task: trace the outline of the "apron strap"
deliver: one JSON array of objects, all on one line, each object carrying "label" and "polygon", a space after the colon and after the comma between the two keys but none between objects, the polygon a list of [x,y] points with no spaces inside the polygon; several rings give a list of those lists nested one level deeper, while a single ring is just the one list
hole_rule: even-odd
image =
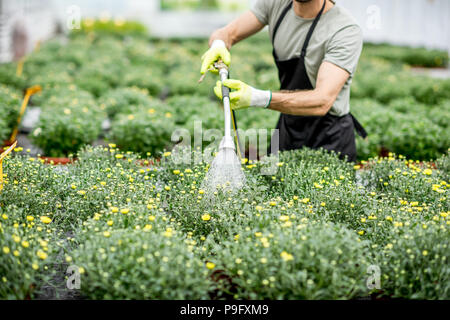
[{"label": "apron strap", "polygon": [[368,136],[368,135],[366,131],[359,121],[350,113],[350,115],[352,119],[354,124],[355,130],[358,134],[360,136],[364,139]]},{"label": "apron strap", "polygon": [[318,23],[325,8],[327,0],[324,0],[323,6],[322,7],[319,13],[316,17],[312,25],[309,30],[304,43],[303,46],[301,54],[304,58],[306,56],[306,52],[308,45],[316,26]]},{"label": "apron strap", "polygon": [[276,34],[278,30],[278,29],[285,17],[288,12],[291,8],[294,2],[290,1],[289,5],[283,10],[281,14],[274,27],[274,29],[272,37],[273,50],[273,54],[276,59],[278,59],[277,55],[276,55],[274,43]]}]

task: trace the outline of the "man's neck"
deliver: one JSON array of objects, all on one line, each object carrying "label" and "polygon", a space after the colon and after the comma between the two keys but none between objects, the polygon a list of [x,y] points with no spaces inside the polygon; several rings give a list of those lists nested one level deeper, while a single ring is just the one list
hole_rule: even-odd
[{"label": "man's neck", "polygon": [[[313,0],[309,2],[303,3],[298,2],[294,0],[293,1],[293,5],[294,11],[299,17],[307,19],[315,18],[317,16],[321,9],[323,5],[323,0]],[[335,5],[330,1],[326,0],[327,2],[325,6],[324,13],[333,7]]]}]

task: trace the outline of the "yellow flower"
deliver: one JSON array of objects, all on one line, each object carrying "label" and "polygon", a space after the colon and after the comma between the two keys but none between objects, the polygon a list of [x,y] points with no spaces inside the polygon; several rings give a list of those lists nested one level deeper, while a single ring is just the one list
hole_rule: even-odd
[{"label": "yellow flower", "polygon": [[41,250],[38,250],[37,253],[37,255],[40,259],[45,260],[47,258],[47,254]]},{"label": "yellow flower", "polygon": [[357,233],[360,235],[364,235],[365,232],[362,230]]},{"label": "yellow flower", "polygon": [[207,262],[206,265],[207,268],[211,270],[215,268],[216,265],[215,264],[211,262]]},{"label": "yellow flower", "polygon": [[24,248],[28,248],[29,246],[30,245],[28,241],[22,241],[22,245]]},{"label": "yellow flower", "polygon": [[164,231],[164,236],[169,238],[172,237],[173,233],[173,230],[171,228],[167,228],[165,232]]},{"label": "yellow flower", "polygon": [[10,253],[10,249],[7,247],[3,247],[3,250],[4,254],[9,254]]},{"label": "yellow flower", "polygon": [[163,188],[167,191],[170,191],[171,190],[170,186],[166,186]]},{"label": "yellow flower", "polygon": [[360,165],[354,165],[354,170],[358,170],[362,167]]},{"label": "yellow flower", "polygon": [[278,204],[274,201],[272,201],[268,204],[273,207],[277,205]]},{"label": "yellow flower", "polygon": [[130,210],[128,208],[124,208],[119,211],[123,214],[128,214]]},{"label": "yellow flower", "polygon": [[111,211],[112,213],[116,213],[120,211],[119,210],[117,207],[111,207]]},{"label": "yellow flower", "polygon": [[108,220],[110,221],[107,221],[107,224],[108,226],[112,226],[114,222],[112,220]]},{"label": "yellow flower", "polygon": [[87,192],[83,190],[79,190],[77,193],[80,195],[85,195],[86,193]]},{"label": "yellow flower", "polygon": [[428,169],[423,170],[423,173],[426,175],[431,175],[433,171],[431,169],[427,168]]},{"label": "yellow flower", "polygon": [[285,251],[283,251],[280,255],[283,260],[285,261],[289,261],[293,260],[293,255],[288,253]]},{"label": "yellow flower", "polygon": [[34,219],[34,217],[32,216],[28,216],[26,217],[27,221],[32,222]]},{"label": "yellow flower", "polygon": [[38,270],[39,267],[37,263],[33,263],[32,266],[32,267],[34,270]]},{"label": "yellow flower", "polygon": [[261,257],[260,262],[263,264],[267,263],[267,258],[262,258]]},{"label": "yellow flower", "polygon": [[428,255],[428,251],[426,250],[425,250],[422,252],[423,256],[427,256]]},{"label": "yellow flower", "polygon": [[146,231],[151,230],[152,229],[152,225],[146,224],[143,229]]},{"label": "yellow flower", "polygon": [[263,209],[264,208],[260,206],[256,206],[255,209],[258,211],[262,211]]},{"label": "yellow flower", "polygon": [[175,175],[179,175],[180,174],[180,170],[173,170],[173,172]]},{"label": "yellow flower", "polygon": [[211,218],[212,217],[208,214],[203,214],[205,215],[201,215],[203,216],[201,217],[203,221],[209,221]]},{"label": "yellow flower", "polygon": [[260,232],[256,232],[255,235],[257,237],[261,237],[262,235],[262,233]]},{"label": "yellow flower", "polygon": [[279,220],[285,222],[289,220],[289,216],[285,215],[283,215],[279,217]]},{"label": "yellow flower", "polygon": [[41,216],[43,217],[40,217],[41,222],[46,223],[44,224],[48,224],[52,222],[52,221],[49,217],[45,216]]},{"label": "yellow flower", "polygon": [[164,152],[163,156],[166,157],[170,156],[171,154],[171,152]]},{"label": "yellow flower", "polygon": [[300,201],[305,204],[306,204],[311,200],[309,198],[305,198]]},{"label": "yellow flower", "polygon": [[105,231],[104,233],[103,231],[103,236],[107,238],[111,236],[111,233],[109,231]]}]

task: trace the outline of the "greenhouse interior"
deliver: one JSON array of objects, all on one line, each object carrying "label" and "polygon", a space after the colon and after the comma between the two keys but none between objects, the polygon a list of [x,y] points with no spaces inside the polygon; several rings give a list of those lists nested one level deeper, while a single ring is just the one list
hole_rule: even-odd
[{"label": "greenhouse interior", "polygon": [[[282,300],[450,300],[450,2],[445,0],[248,0],[90,0],[0,0],[0,300],[192,300],[224,301],[237,308],[211,311],[211,317],[242,312],[233,302],[255,301],[252,314],[267,315],[272,303]],[[173,315],[199,315],[204,309],[192,304],[173,309]]]}]

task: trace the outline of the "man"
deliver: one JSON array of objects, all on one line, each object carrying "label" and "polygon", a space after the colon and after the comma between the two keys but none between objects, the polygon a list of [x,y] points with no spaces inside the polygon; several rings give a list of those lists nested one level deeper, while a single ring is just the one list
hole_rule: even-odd
[{"label": "man", "polygon": [[[256,89],[238,80],[229,79],[222,84],[231,89],[230,97],[233,111],[250,107],[267,108],[281,112],[277,126],[280,138],[280,151],[298,149],[304,146],[315,149],[322,148],[338,152],[342,158],[352,161],[356,161],[355,130],[362,136],[366,136],[365,131],[350,113],[350,86],[362,49],[362,34],[360,28],[348,12],[329,0],[257,0],[253,8],[223,28],[216,31],[210,37],[210,48],[202,57],[202,75],[209,70],[214,71],[213,63],[220,59],[228,66],[232,60],[229,51],[231,46],[261,30],[264,26],[268,24],[273,46],[273,55],[278,69],[281,86],[281,90],[277,92]],[[218,82],[214,90],[218,97],[222,98],[221,88],[222,83]]]}]

